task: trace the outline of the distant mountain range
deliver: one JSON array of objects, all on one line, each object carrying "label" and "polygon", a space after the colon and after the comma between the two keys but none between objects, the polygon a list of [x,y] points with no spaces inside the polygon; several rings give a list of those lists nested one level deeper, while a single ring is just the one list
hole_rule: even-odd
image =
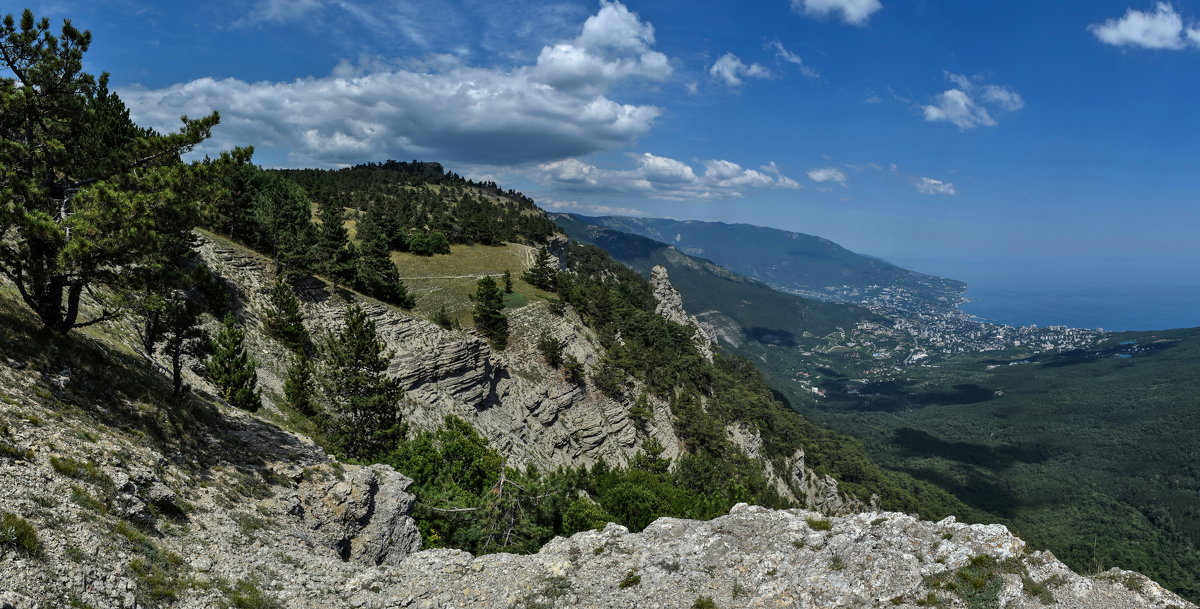
[{"label": "distant mountain range", "polygon": [[927,301],[956,303],[967,285],[963,282],[910,271],[877,258],[856,253],[824,238],[806,234],[744,224],[615,216],[591,217],[572,214],[558,214],[572,217],[589,224],[638,235],[671,245],[683,253],[707,259],[725,268],[750,278],[756,279],[778,289],[811,297],[844,302],[863,303],[867,300],[856,297],[876,286],[900,287]]},{"label": "distant mountain range", "polygon": [[863,320],[882,320],[865,308],[852,305],[814,300],[779,291],[761,281],[730,270],[712,261],[688,254],[658,240],[595,224],[598,219],[570,214],[552,214],[557,224],[572,239],[601,247],[617,260],[647,277],[655,264],[667,268],[672,283],[681,294],[686,309],[715,331],[715,336],[734,346],[740,346],[744,339],[782,346],[796,346],[804,332],[822,336],[843,327],[851,327]]}]

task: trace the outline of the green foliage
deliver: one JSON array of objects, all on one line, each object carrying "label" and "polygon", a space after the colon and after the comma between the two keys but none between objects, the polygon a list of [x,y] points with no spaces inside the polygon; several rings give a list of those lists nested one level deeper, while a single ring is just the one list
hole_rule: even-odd
[{"label": "green foliage", "polygon": [[84,462],[68,457],[60,457],[51,455],[50,464],[54,470],[67,476],[75,479],[95,484],[103,488],[111,488],[113,483],[110,477],[106,474],[92,461]]},{"label": "green foliage", "polygon": [[307,417],[311,417],[317,414],[317,411],[313,389],[314,379],[314,371],[311,359],[304,353],[296,354],[286,374],[283,388],[285,404],[291,409]]},{"label": "green foliage", "polygon": [[565,377],[570,382],[579,385],[583,385],[585,381],[585,366],[572,354],[568,354],[562,365]]},{"label": "green foliage", "polygon": [[224,308],[227,296],[216,278],[198,259],[188,241],[163,249],[153,263],[133,270],[124,297],[124,306],[133,313],[137,323],[138,336],[147,359],[153,355],[161,344],[171,361],[173,396],[177,401],[183,394],[182,373],[184,356],[203,357],[209,346],[208,336],[201,326],[201,315],[206,312],[217,312]]},{"label": "green foliage", "polygon": [[248,189],[250,216],[253,220],[253,225],[240,228],[252,239],[249,243],[272,254],[280,271],[285,275],[308,275],[314,267],[313,252],[316,241],[316,232],[310,221],[311,213],[309,198],[303,189],[294,183],[271,172],[258,171],[254,174]]},{"label": "green foliage", "polygon": [[567,506],[562,515],[563,534],[570,535],[583,531],[601,529],[610,522],[615,522],[616,518],[604,511],[596,502],[585,496],[579,496]]},{"label": "green foliage", "polygon": [[556,369],[563,365],[563,345],[562,341],[552,336],[547,330],[543,330],[538,340],[537,347],[547,365]]},{"label": "green foliage", "polygon": [[700,597],[695,600],[691,606],[691,609],[719,609],[719,607],[711,597]]},{"label": "green foliage", "polygon": [[283,609],[284,605],[269,594],[262,591],[256,582],[249,580],[241,579],[232,587],[223,589],[228,600],[230,609]]},{"label": "green foliage", "polygon": [[815,531],[828,531],[833,527],[830,521],[826,519],[815,519],[811,518],[805,520],[810,528]]},{"label": "green foliage", "polygon": [[315,250],[318,262],[316,269],[336,284],[349,282],[353,273],[353,254],[349,248],[348,235],[344,225],[345,219],[345,211],[341,204],[329,198],[321,198],[319,202],[319,223]]},{"label": "green foliage", "polygon": [[[506,475],[503,460],[468,423],[454,416],[446,416],[443,428],[435,432],[424,432],[409,440],[401,442],[384,461],[415,479],[420,508],[418,518],[424,539],[432,547],[456,547],[478,552],[508,549],[529,542],[529,530],[519,530],[503,539],[504,516],[520,510],[519,503],[514,507],[513,494],[522,492],[516,487],[502,488],[501,481]],[[532,550],[536,546],[528,545],[526,551]]]},{"label": "green foliage", "polygon": [[634,570],[629,570],[618,584],[619,588],[623,589],[638,585],[641,581],[640,575]]},{"label": "green foliage", "polygon": [[426,231],[422,229],[412,229],[405,235],[401,245],[401,249],[421,256],[432,256],[438,254],[451,254],[450,243],[445,234],[439,231]]},{"label": "green foliage", "polygon": [[630,408],[629,415],[639,430],[644,430],[653,415],[647,394],[641,393]]},{"label": "green foliage", "polygon": [[592,376],[592,380],[595,386],[603,393],[611,398],[619,400],[624,397],[625,387],[625,375],[621,369],[609,359],[606,358],[600,362]]},{"label": "green foliage", "polygon": [[477,289],[473,297],[475,303],[473,313],[473,320],[478,331],[497,349],[503,350],[507,345],[508,337],[508,320],[503,313],[503,294],[494,280],[490,276],[486,276],[477,281]]},{"label": "green foliage", "polygon": [[9,279],[46,328],[62,333],[112,317],[117,313],[106,309],[91,319],[80,319],[80,296],[97,286],[119,287],[130,269],[146,262],[168,243],[185,240],[199,213],[199,186],[210,179],[216,163],[181,164],[178,156],[207,138],[219,119],[216,114],[197,120],[184,119],[181,131],[164,136],[133,124],[122,101],[108,90],[106,74],[97,79],[82,71],[83,58],[92,38],[65,21],[58,36],[52,33],[48,19],[36,20],[28,9],[17,20],[8,14],[0,27],[0,58],[10,78],[0,78],[0,199],[8,202],[0,212],[0,273]]},{"label": "green foliage", "polygon": [[411,309],[415,303],[401,279],[397,268],[390,258],[387,239],[375,223],[361,223],[359,227],[358,236],[360,245],[357,249],[357,257],[354,263],[354,273],[352,285],[363,293],[406,309]]},{"label": "green foliage", "polygon": [[187,566],[181,557],[171,552],[160,550],[151,544],[152,551],[145,556],[134,558],[127,567],[137,584],[135,595],[140,603],[152,607],[163,606],[173,604],[189,583],[187,576]]},{"label": "green foliage", "polygon": [[[0,458],[7,458],[16,461],[31,461],[34,457],[33,451],[29,449],[24,449],[9,441],[0,439]],[[0,425],[0,438],[5,438],[9,437],[9,428],[5,425]]]},{"label": "green foliage", "polygon": [[378,338],[375,324],[357,304],[352,304],[345,311],[343,326],[340,330],[329,334],[321,347],[322,354],[320,380],[323,391],[324,411],[319,419],[319,423],[337,451],[347,456],[358,459],[366,459],[389,450],[396,438],[403,436],[399,407],[402,391],[398,380],[389,378],[385,373],[392,355]]},{"label": "green foliage", "polygon": [[270,294],[270,306],[265,313],[264,320],[264,328],[265,332],[292,350],[298,352],[305,350],[309,344],[309,335],[303,324],[303,315],[300,308],[300,302],[290,285],[281,279],[273,287]]},{"label": "green foliage", "polygon": [[431,321],[440,327],[447,330],[461,330],[461,325],[458,320],[450,316],[444,307],[442,307],[432,316]]},{"label": "green foliage", "polygon": [[37,556],[41,554],[41,544],[37,536],[35,528],[20,516],[0,510],[0,548],[10,548],[30,556]]},{"label": "green foliage", "polygon": [[957,570],[949,571],[926,577],[924,582],[927,586],[952,592],[961,598],[969,609],[998,609],[1000,592],[1004,589],[1004,573],[1028,576],[1024,566],[1014,559],[999,561],[989,555],[979,555],[971,558],[968,564]]},{"label": "green foliage", "polygon": [[557,272],[553,267],[550,255],[546,247],[542,247],[537,250],[536,258],[531,266],[522,276],[525,281],[534,286],[547,291],[556,291],[556,286]]},{"label": "green foliage", "polygon": [[449,243],[495,245],[507,242],[541,243],[554,232],[553,222],[537,209],[532,200],[518,192],[501,190],[494,182],[472,182],[445,170],[437,163],[387,161],[383,163],[370,163],[333,171],[312,169],[282,170],[278,173],[299,184],[320,204],[336,201],[339,207],[350,207],[365,212],[387,237],[388,248],[422,255],[449,254]]},{"label": "green foliage", "polygon": [[503,274],[503,278],[504,294],[513,294],[513,288],[511,272],[507,268]]},{"label": "green foliage", "polygon": [[207,375],[220,390],[221,397],[235,407],[251,412],[257,411],[261,405],[261,393],[257,386],[256,363],[246,350],[244,330],[240,327],[232,314],[226,314],[222,328],[213,342],[211,355],[206,363]]}]

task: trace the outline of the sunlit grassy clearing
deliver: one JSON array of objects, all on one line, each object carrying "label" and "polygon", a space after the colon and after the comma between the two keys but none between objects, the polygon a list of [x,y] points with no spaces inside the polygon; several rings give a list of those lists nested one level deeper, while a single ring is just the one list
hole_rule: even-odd
[{"label": "sunlit grassy clearing", "polygon": [[393,251],[392,256],[407,287],[416,297],[416,312],[429,317],[442,308],[464,325],[471,325],[472,302],[469,297],[476,291],[478,279],[488,274],[500,282],[505,269],[512,274],[514,294],[506,296],[505,305],[512,308],[523,306],[529,302],[549,299],[551,295],[523,281],[520,277],[531,262],[533,247],[512,243],[501,246],[466,245],[452,244],[450,255],[421,256]]}]

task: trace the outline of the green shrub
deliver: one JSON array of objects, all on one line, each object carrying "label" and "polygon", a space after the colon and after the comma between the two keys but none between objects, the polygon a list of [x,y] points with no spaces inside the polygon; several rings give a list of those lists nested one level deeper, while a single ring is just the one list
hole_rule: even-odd
[{"label": "green shrub", "polygon": [[71,478],[99,485],[106,488],[111,488],[113,484],[111,479],[92,462],[83,462],[67,457],[51,456],[50,461],[51,465],[54,470]]},{"label": "green shrub", "polygon": [[718,609],[718,606],[711,597],[700,597],[695,600],[692,605],[692,609]]},{"label": "green shrub", "polygon": [[634,570],[629,570],[619,584],[619,588],[624,589],[640,584],[641,578],[639,574]]},{"label": "green shrub", "polygon": [[11,513],[0,511],[0,548],[11,548],[31,556],[38,556],[41,551],[41,545],[33,526],[19,516]]},{"label": "green shrub", "polygon": [[70,496],[70,500],[80,506],[102,514],[107,513],[107,508],[106,504],[98,500],[81,488],[76,486],[71,486],[72,491]]},{"label": "green shrub", "polygon": [[816,531],[829,531],[832,527],[831,522],[826,519],[820,519],[810,518],[805,520],[809,527]]},{"label": "green shrub", "polygon": [[177,599],[179,594],[189,583],[186,577],[186,566],[181,557],[173,553],[160,550],[152,546],[148,556],[136,558],[129,563],[129,570],[137,582],[136,596],[141,604],[152,606],[172,603]]},{"label": "green shrub", "polygon": [[277,600],[268,594],[261,591],[255,582],[247,580],[240,580],[232,587],[224,590],[228,599],[230,609],[283,609],[283,605]]},{"label": "green shrub", "polygon": [[32,450],[22,448],[0,440],[0,457],[15,460],[21,460],[28,461],[33,459],[33,454]]}]

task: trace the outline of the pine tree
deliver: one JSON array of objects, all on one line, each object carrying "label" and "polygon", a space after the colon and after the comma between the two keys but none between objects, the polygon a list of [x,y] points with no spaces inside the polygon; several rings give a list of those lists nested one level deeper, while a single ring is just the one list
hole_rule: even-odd
[{"label": "pine tree", "polygon": [[503,273],[504,292],[507,294],[513,294],[513,288],[511,272],[507,269]]},{"label": "pine tree", "polygon": [[551,335],[544,329],[538,340],[537,346],[547,364],[552,368],[558,369],[563,363],[563,342]]},{"label": "pine tree", "polygon": [[251,184],[252,192],[251,198],[252,216],[257,227],[257,238],[261,245],[269,249],[275,259],[277,271],[298,276],[310,274],[314,267],[313,252],[316,242],[316,233],[310,221],[311,214],[310,203],[306,192],[295,183],[275,173],[260,171]]},{"label": "pine tree", "polygon": [[313,392],[313,366],[311,361],[305,354],[301,353],[295,356],[286,376],[283,389],[285,402],[288,407],[305,416],[311,417],[316,414],[316,408]]},{"label": "pine tree", "polygon": [[344,225],[344,209],[330,197],[320,203],[319,213],[320,227],[318,228],[315,249],[317,261],[316,269],[336,284],[345,282],[351,277],[354,255],[348,245],[348,235]]},{"label": "pine tree", "polygon": [[542,247],[538,249],[536,257],[532,266],[523,274],[522,278],[530,284],[543,290],[555,292],[557,274],[552,265],[551,257],[546,247]]},{"label": "pine tree", "polygon": [[326,407],[322,425],[328,438],[337,450],[348,457],[363,459],[370,458],[391,449],[397,439],[403,437],[399,404],[402,394],[399,381],[385,375],[392,354],[377,337],[375,324],[357,304],[347,307],[343,328],[327,337],[322,348],[323,358],[321,380]]},{"label": "pine tree", "polygon": [[212,353],[207,362],[208,376],[220,390],[221,397],[236,407],[252,412],[257,411],[261,404],[260,392],[257,387],[256,362],[247,352],[244,345],[245,333],[232,314],[227,314],[224,319],[223,326],[212,345]]},{"label": "pine tree", "polygon": [[432,322],[446,330],[461,330],[461,327],[456,318],[451,317],[443,305],[431,318]]},{"label": "pine tree", "polygon": [[81,319],[80,298],[98,286],[122,287],[130,270],[143,264],[168,242],[185,240],[200,215],[194,193],[200,182],[207,182],[218,163],[181,164],[178,157],[209,137],[219,118],[216,113],[197,120],[184,119],[181,131],[165,135],[134,125],[122,100],[108,89],[108,75],[97,78],[82,71],[83,57],[91,42],[90,32],[81,32],[65,21],[58,36],[52,33],[48,19],[37,20],[27,8],[18,21],[8,14],[0,25],[0,73],[12,76],[0,78],[0,271],[48,329],[60,333],[116,317],[120,312],[106,309],[88,319]]},{"label": "pine tree", "polygon": [[301,351],[307,348],[309,341],[309,336],[303,324],[303,316],[300,309],[300,303],[291,286],[281,279],[277,281],[270,294],[270,308],[266,311],[264,326],[266,333],[279,341],[293,351]]},{"label": "pine tree", "polygon": [[200,300],[183,297],[169,300],[161,319],[161,337],[164,343],[164,350],[171,362],[173,397],[177,401],[185,394],[182,380],[183,356],[203,357],[209,342],[207,334],[200,325]]},{"label": "pine tree", "polygon": [[354,287],[365,294],[396,305],[405,309],[410,309],[416,304],[401,279],[395,263],[391,260],[385,236],[373,229],[359,235],[361,243],[355,263]]},{"label": "pine tree", "polygon": [[503,314],[503,294],[492,277],[486,276],[477,282],[477,289],[473,297],[475,302],[473,317],[474,322],[478,331],[491,342],[494,347],[501,350],[506,347],[508,338],[508,320]]}]

